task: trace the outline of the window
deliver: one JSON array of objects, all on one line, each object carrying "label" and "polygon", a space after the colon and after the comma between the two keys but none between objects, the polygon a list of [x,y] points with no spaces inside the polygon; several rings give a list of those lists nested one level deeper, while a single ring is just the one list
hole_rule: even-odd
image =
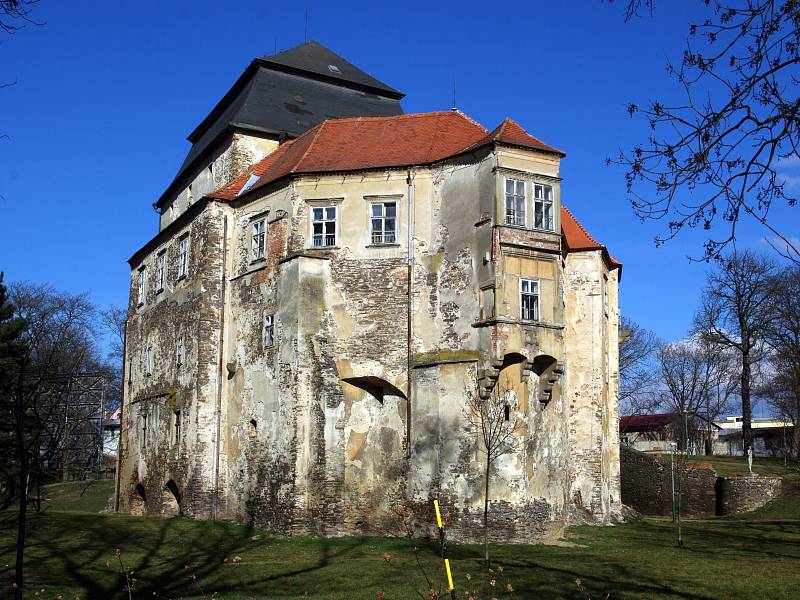
[{"label": "window", "polygon": [[538,280],[520,279],[520,297],[521,319],[534,321],[539,319],[539,284]]},{"label": "window", "polygon": [[127,382],[129,386],[131,386],[133,381],[132,376],[132,369],[133,361],[131,357],[128,357],[127,366]]},{"label": "window", "polygon": [[143,413],[142,418],[142,424],[141,447],[145,447],[147,443],[147,432],[148,434],[147,425],[147,415]]},{"label": "window", "polygon": [[552,186],[539,184],[534,184],[534,199],[535,227],[541,229],[553,231],[555,227],[554,221],[553,204],[553,190]]},{"label": "window", "polygon": [[142,306],[145,302],[145,291],[146,293],[145,284],[146,280],[145,273],[145,267],[141,267],[138,272],[137,279],[137,306]]},{"label": "window", "polygon": [[506,224],[520,226],[524,227],[526,223],[525,212],[525,181],[508,178],[505,181],[505,197],[506,219]]},{"label": "window", "polygon": [[172,441],[173,445],[179,445],[180,443],[181,414],[181,410],[175,410],[173,416],[173,422],[174,426],[173,429],[173,437]]},{"label": "window", "polygon": [[164,281],[165,259],[165,251],[163,251],[157,255],[156,290],[156,294],[163,292],[164,288]]},{"label": "window", "polygon": [[396,242],[396,202],[386,202],[384,203],[372,203],[370,206],[371,226],[371,240],[372,244],[388,244]]},{"label": "window", "polygon": [[182,366],[185,358],[185,346],[183,337],[180,337],[176,345],[176,363],[177,367]]},{"label": "window", "polygon": [[146,349],[145,356],[145,375],[149,377],[152,375],[153,369],[153,350],[152,345],[148,345]]},{"label": "window", "polygon": [[605,316],[609,316],[609,308],[608,285],[608,277],[604,275],[602,286],[603,306]]},{"label": "window", "polygon": [[188,255],[188,246],[189,240],[188,234],[179,239],[178,272],[178,279],[182,279],[186,277],[187,273]]},{"label": "window", "polygon": [[270,314],[264,316],[263,327],[263,344],[264,348],[268,348],[274,346],[274,315]]},{"label": "window", "polygon": [[254,418],[249,421],[248,432],[248,436],[251,438],[255,438],[257,435],[257,422]]},{"label": "window", "polygon": [[251,228],[251,262],[252,262],[265,258],[266,232],[266,223],[265,219],[260,219],[260,220],[253,222]]},{"label": "window", "polygon": [[336,232],[337,206],[315,207],[312,208],[312,247],[330,247],[336,245]]}]

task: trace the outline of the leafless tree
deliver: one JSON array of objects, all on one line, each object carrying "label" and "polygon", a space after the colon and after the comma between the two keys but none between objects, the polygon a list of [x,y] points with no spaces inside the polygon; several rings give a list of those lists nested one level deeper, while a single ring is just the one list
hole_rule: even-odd
[{"label": "leafless tree", "polygon": [[31,9],[33,5],[38,3],[38,0],[0,0],[0,29],[6,33],[14,33],[20,30],[27,24],[37,24],[32,18],[31,13]]},{"label": "leafless tree", "polygon": [[701,340],[690,339],[662,345],[658,352],[658,360],[664,387],[662,397],[665,404],[670,407],[677,417],[676,439],[681,440],[680,452],[677,456],[676,465],[678,546],[683,547],[682,526],[680,512],[691,446],[697,443],[701,427],[708,430],[715,415],[709,415],[703,411],[711,407],[722,410],[715,402],[714,388],[724,366],[713,349]]},{"label": "leafless tree", "polygon": [[644,414],[655,410],[659,400],[656,390],[656,385],[658,381],[658,370],[655,363],[656,353],[659,346],[659,341],[653,332],[643,328],[628,318],[623,316],[619,328],[619,370],[620,376],[619,399],[624,415]]},{"label": "leafless tree", "polygon": [[522,427],[522,420],[518,412],[519,402],[513,390],[497,382],[488,398],[483,399],[477,394],[469,400],[469,413],[471,421],[478,434],[485,457],[485,489],[483,523],[484,530],[485,564],[490,565],[488,522],[490,498],[490,484],[492,469],[497,459],[502,456],[517,450],[521,446],[519,433]]},{"label": "leafless tree", "polygon": [[737,354],[739,371],[739,391],[743,419],[742,426],[743,443],[746,448],[752,444],[751,423],[752,411],[751,400],[754,372],[765,356],[765,341],[769,324],[776,269],[775,264],[768,258],[750,251],[733,252],[719,259],[715,267],[707,272],[706,284],[701,296],[701,302],[694,319],[694,333],[719,352],[732,351]]},{"label": "leafless tree", "polygon": [[127,319],[127,313],[125,309],[114,306],[110,306],[107,308],[99,311],[100,323],[109,340],[109,360],[121,363],[124,353],[125,335],[125,331]]},{"label": "leafless tree", "polygon": [[[656,238],[657,245],[671,239],[687,228],[701,227],[708,231],[702,259],[718,257],[736,238],[737,225],[744,214],[761,224],[775,241],[772,247],[787,258],[800,262],[800,247],[781,225],[769,217],[772,205],[779,203],[794,207],[798,199],[781,170],[788,161],[797,161],[800,136],[800,3],[795,0],[721,0],[717,2],[702,0],[697,3],[708,17],[688,26],[688,34],[680,62],[666,66],[684,100],[670,103],[653,98],[646,106],[630,103],[628,113],[644,117],[651,131],[647,139],[608,163],[623,164],[629,197],[638,218],[667,221],[666,231]],[[625,11],[626,20],[655,9],[655,0],[628,0]]]},{"label": "leafless tree", "polygon": [[769,366],[769,375],[759,393],[764,396],[774,412],[794,425],[789,454],[796,459],[800,448],[800,266],[793,265],[783,270],[775,279],[774,293],[771,298],[770,318],[767,329],[767,341],[770,347]]},{"label": "leafless tree", "polygon": [[18,284],[11,287],[9,296],[16,318],[26,324],[21,339],[26,350],[5,365],[6,376],[1,380],[0,399],[7,410],[2,413],[2,430],[12,430],[16,441],[12,452],[0,467],[7,477],[15,477],[19,508],[16,577],[17,597],[21,597],[23,586],[22,570],[27,512],[31,499],[38,503],[40,483],[61,473],[66,457],[79,456],[87,442],[93,444],[101,432],[92,440],[78,434],[90,419],[96,428],[96,419],[87,415],[81,406],[81,395],[76,393],[76,381],[101,367],[94,326],[97,311],[85,296],[63,293],[45,285]]}]

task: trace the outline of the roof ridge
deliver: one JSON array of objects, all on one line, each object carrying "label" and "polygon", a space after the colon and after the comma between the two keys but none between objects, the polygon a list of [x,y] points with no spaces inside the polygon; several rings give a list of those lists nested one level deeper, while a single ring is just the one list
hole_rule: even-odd
[{"label": "roof ridge", "polygon": [[[396,115],[374,116],[360,116],[336,118],[330,118],[323,120],[320,124],[325,122],[340,123],[359,121],[395,120],[403,119],[433,117],[431,116],[451,114],[454,111],[427,111],[429,112],[407,113]],[[480,126],[481,125],[474,121],[473,122]],[[471,121],[473,120],[466,117],[464,117]]]},{"label": "roof ridge", "polygon": [[479,122],[468,115],[459,109],[451,111],[442,111],[445,112],[453,113],[457,114],[469,122],[475,125],[481,129],[488,134],[489,130],[483,125]]},{"label": "roof ridge", "polygon": [[314,135],[302,155],[294,164],[291,168],[289,172],[294,172],[297,166],[301,164],[305,159],[315,142],[320,133],[323,129],[326,124],[330,120],[323,120],[319,125],[315,127],[316,131]]}]

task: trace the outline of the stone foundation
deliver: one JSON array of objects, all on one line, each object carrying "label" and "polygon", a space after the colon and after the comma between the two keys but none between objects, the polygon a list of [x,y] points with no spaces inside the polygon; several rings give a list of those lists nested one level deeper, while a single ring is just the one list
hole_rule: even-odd
[{"label": "stone foundation", "polygon": [[725,515],[751,511],[761,507],[779,495],[782,488],[782,477],[770,477],[745,475],[732,477],[720,477],[717,483],[718,505],[718,514]]}]

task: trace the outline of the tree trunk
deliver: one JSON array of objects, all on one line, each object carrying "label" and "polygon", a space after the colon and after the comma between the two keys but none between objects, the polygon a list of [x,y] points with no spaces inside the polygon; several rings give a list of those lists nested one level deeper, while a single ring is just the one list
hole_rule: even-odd
[{"label": "tree trunk", "polygon": [[747,452],[747,448],[752,446],[751,415],[750,387],[751,385],[751,361],[749,349],[746,345],[742,353],[741,393],[742,415],[742,426],[743,448],[746,457]]},{"label": "tree trunk", "polygon": [[485,497],[483,521],[484,533],[485,557],[485,565],[490,566],[489,542],[488,537],[488,521],[489,499],[489,485],[491,461],[487,455],[485,487]]},{"label": "tree trunk", "polygon": [[26,518],[28,502],[28,488],[29,466],[24,434],[24,412],[21,400],[17,398],[16,403],[17,415],[16,434],[20,466],[18,523],[15,570],[15,586],[14,596],[15,600],[21,600],[23,596],[23,567],[26,532]]}]

